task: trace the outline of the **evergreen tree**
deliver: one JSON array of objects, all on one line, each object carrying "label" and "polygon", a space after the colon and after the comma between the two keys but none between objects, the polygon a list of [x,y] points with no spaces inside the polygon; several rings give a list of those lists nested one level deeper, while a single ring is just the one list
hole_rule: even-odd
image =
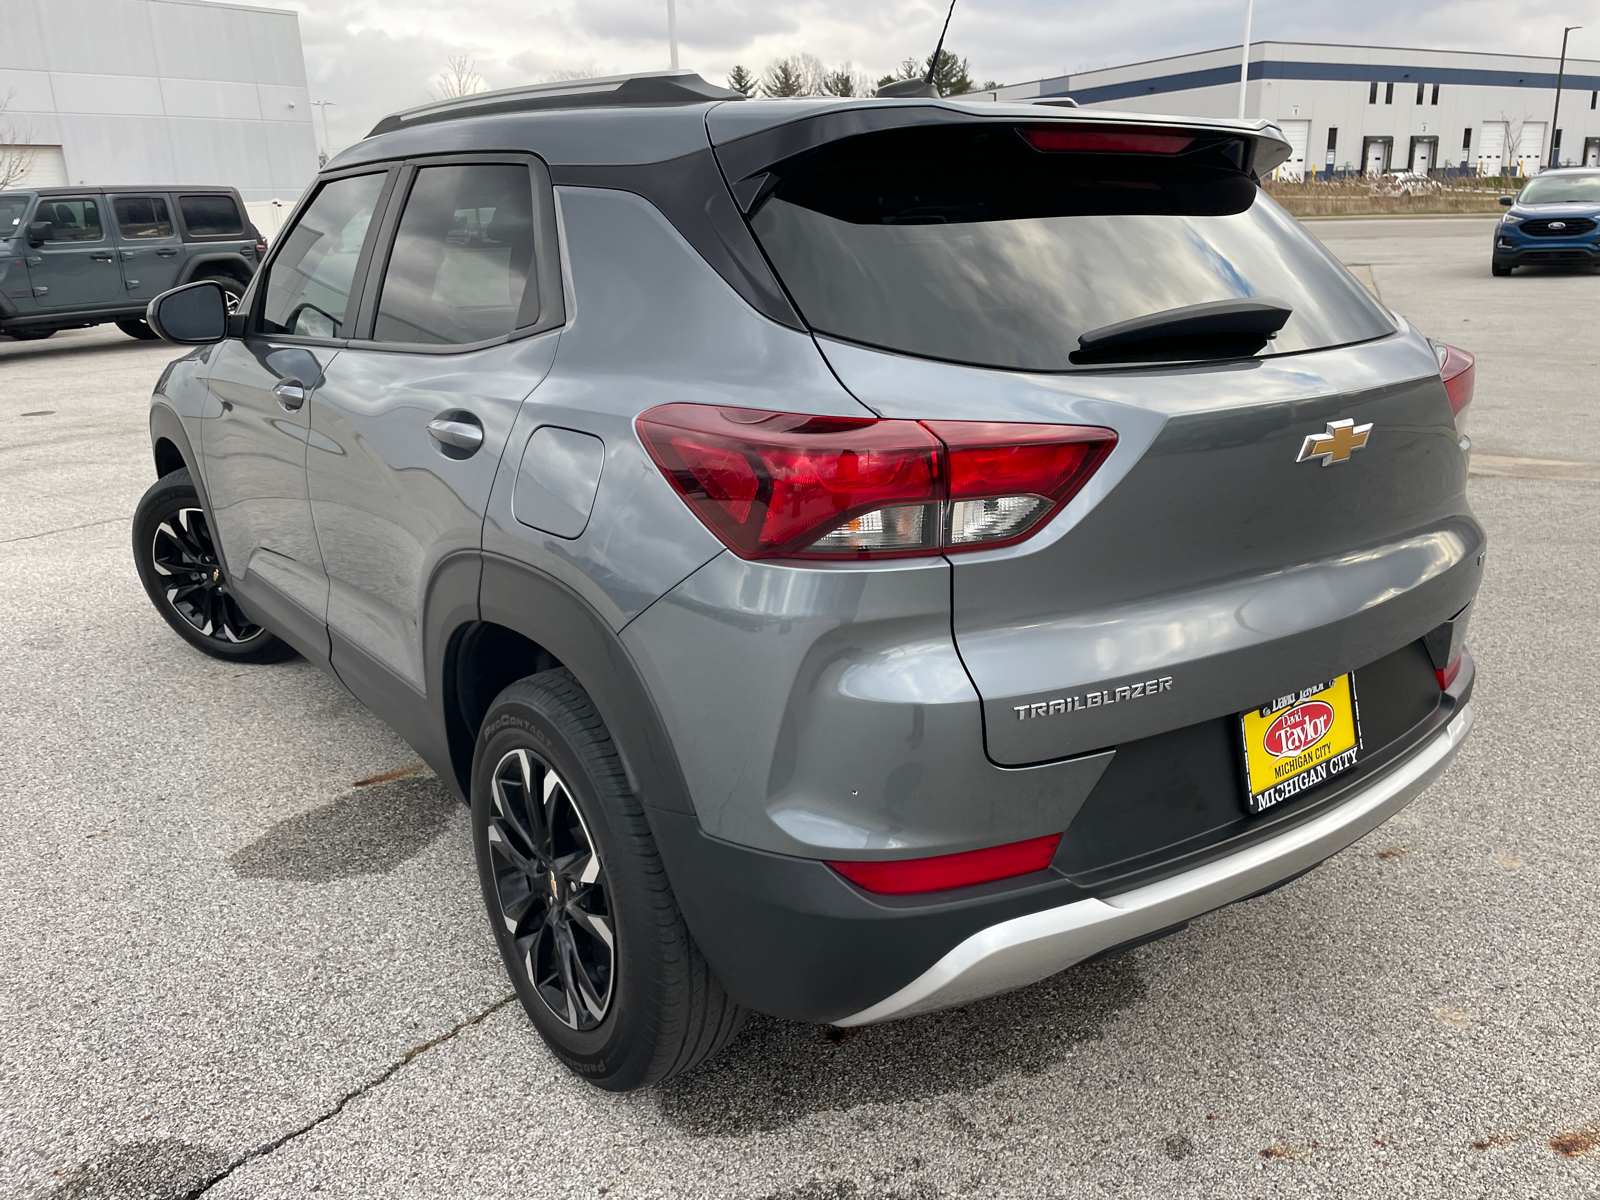
[{"label": "evergreen tree", "polygon": [[796,64],[789,58],[782,58],[772,62],[762,76],[761,89],[766,97],[791,97],[806,94],[806,80]]},{"label": "evergreen tree", "polygon": [[738,91],[748,97],[753,96],[759,84],[757,80],[744,66],[736,64],[732,69],[727,80],[727,86],[732,90]]},{"label": "evergreen tree", "polygon": [[852,63],[847,60],[835,69],[824,71],[821,82],[821,90],[823,94],[845,97],[859,96],[869,94],[873,86],[869,78],[862,73],[855,70]]},{"label": "evergreen tree", "polygon": [[[969,75],[969,62],[965,59],[959,59],[949,50],[940,50],[938,63],[933,72],[933,83],[940,96],[961,95],[978,89]],[[901,80],[926,78],[933,59],[931,53],[928,59],[919,64],[916,60],[906,59],[901,63],[897,73],[882,77],[878,83],[879,87]]]}]

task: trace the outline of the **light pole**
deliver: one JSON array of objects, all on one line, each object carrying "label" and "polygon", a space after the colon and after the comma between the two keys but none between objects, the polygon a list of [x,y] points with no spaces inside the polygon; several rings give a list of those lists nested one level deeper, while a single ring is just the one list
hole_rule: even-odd
[{"label": "light pole", "polygon": [[670,69],[675,71],[679,69],[679,61],[676,26],[675,0],[667,0],[667,17],[670,59]]},{"label": "light pole", "polygon": [[324,100],[312,101],[313,106],[318,108],[321,112],[323,128],[323,139],[324,147],[323,152],[325,156],[331,157],[331,140],[329,140],[326,116],[326,108],[336,103]]},{"label": "light pole", "polygon": [[1239,95],[1238,116],[1242,121],[1246,114],[1246,102],[1249,58],[1254,0],[1247,0],[1243,42]]},{"label": "light pole", "polygon": [[1557,140],[1559,135],[1558,120],[1561,91],[1564,79],[1564,63],[1569,33],[1584,27],[1565,27],[1564,29],[1554,108],[1551,125],[1551,136],[1552,142],[1550,167],[1554,168],[1559,167],[1559,149]]}]

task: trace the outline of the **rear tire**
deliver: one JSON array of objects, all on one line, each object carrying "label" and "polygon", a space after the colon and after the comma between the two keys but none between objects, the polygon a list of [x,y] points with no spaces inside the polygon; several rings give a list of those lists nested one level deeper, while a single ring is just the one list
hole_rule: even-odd
[{"label": "rear tire", "polygon": [[141,319],[116,320],[115,325],[127,335],[138,340],[156,340],[160,337],[153,331],[145,320]]},{"label": "rear tire", "polygon": [[541,672],[508,686],[493,702],[478,735],[472,774],[472,828],[482,890],[495,939],[522,1006],[550,1049],[574,1073],[606,1091],[629,1091],[670,1078],[715,1055],[738,1032],[747,1013],[729,998],[696,946],[676,903],[640,802],[629,787],[615,745],[585,691],[567,670]]},{"label": "rear tire", "polygon": [[143,495],[133,519],[133,551],[138,574],[153,605],[172,628],[192,646],[211,657],[234,662],[276,662],[294,656],[294,649],[249,619],[228,589],[206,516],[187,468],[165,475]]},{"label": "rear tire", "polygon": [[19,328],[7,331],[7,335],[16,340],[23,341],[43,340],[53,335],[58,330],[52,329],[41,329]]},{"label": "rear tire", "polygon": [[218,284],[224,292],[226,308],[230,318],[236,311],[245,291],[245,285],[231,276],[223,274],[198,275],[193,282],[207,280]]}]

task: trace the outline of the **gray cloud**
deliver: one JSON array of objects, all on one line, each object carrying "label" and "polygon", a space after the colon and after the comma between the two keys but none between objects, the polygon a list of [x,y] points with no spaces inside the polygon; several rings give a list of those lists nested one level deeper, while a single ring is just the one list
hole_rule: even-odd
[{"label": "gray cloud", "polygon": [[[452,54],[467,54],[492,87],[514,86],[578,68],[610,73],[667,66],[665,0],[458,0],[447,10],[416,0],[288,0],[299,11],[312,97],[335,102],[326,114],[334,150],[362,137],[385,113],[427,101],[431,78]],[[947,45],[970,60],[975,77],[1010,82],[1236,44],[1242,34],[1244,0],[1146,0],[1138,5],[1071,0],[958,0]],[[677,0],[681,64],[720,83],[736,61],[758,72],[777,56],[806,51],[832,64],[848,59],[873,77],[888,72],[903,58],[929,54],[944,16],[944,0]],[[1565,23],[1592,28],[1574,36],[1573,54],[1600,57],[1600,0],[1411,0],[1344,0],[1339,5],[1260,0],[1255,15],[1256,38],[1554,54]]]}]

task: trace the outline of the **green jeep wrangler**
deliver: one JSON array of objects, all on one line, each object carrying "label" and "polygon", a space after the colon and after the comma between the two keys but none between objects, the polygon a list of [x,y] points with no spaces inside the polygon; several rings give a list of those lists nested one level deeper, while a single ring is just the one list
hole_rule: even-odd
[{"label": "green jeep wrangler", "polygon": [[135,339],[155,338],[143,317],[148,300],[175,286],[205,278],[217,280],[228,296],[230,309],[238,302],[267,249],[236,190],[223,187],[85,187],[79,186],[0,192],[0,334],[23,340],[46,338],[58,330],[112,322]]}]

